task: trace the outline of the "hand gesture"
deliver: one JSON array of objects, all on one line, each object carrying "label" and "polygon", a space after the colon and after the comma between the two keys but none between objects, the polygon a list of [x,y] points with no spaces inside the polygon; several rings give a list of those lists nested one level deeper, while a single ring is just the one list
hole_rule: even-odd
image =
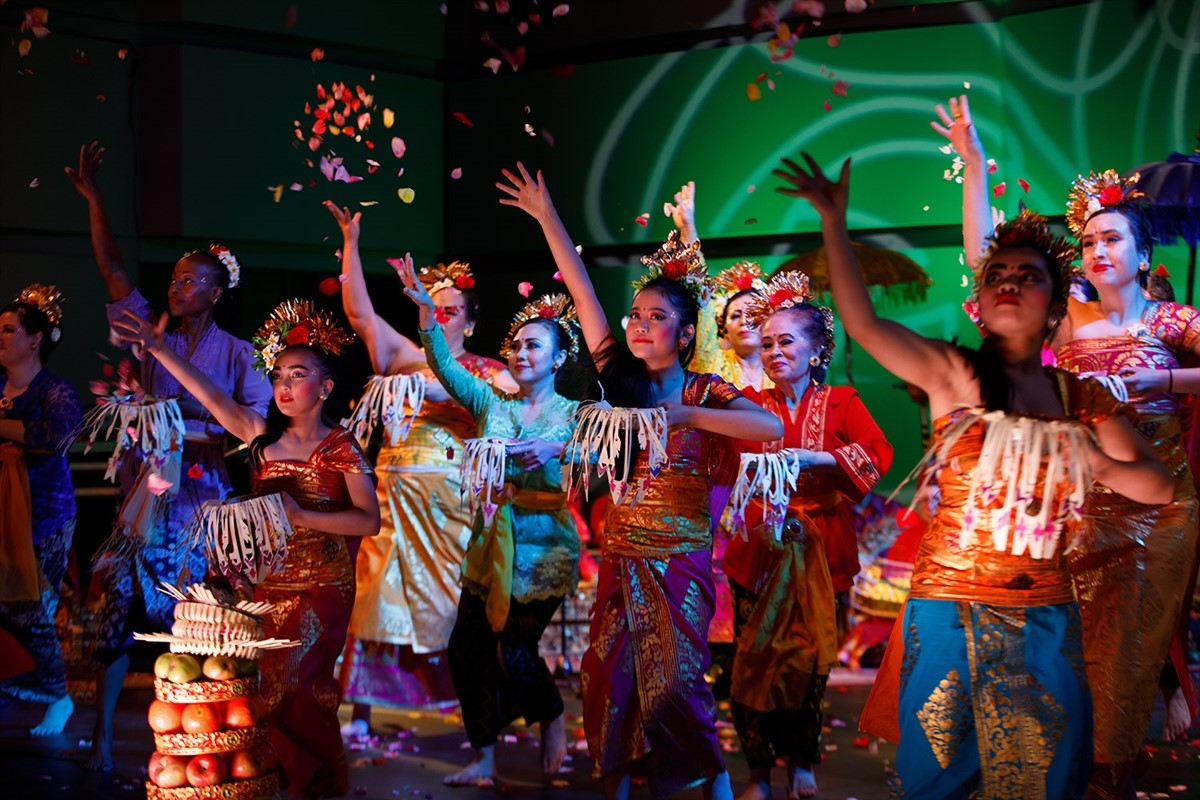
[{"label": "hand gesture", "polygon": [[356,243],[359,239],[361,211],[356,211],[352,216],[348,207],[340,207],[331,200],[326,200],[323,204],[336,220],[346,242]]},{"label": "hand gesture", "polygon": [[660,403],[659,407],[665,409],[667,413],[667,421],[669,429],[673,431],[691,426],[691,415],[692,407],[679,403],[667,401],[667,402]]},{"label": "hand gesture", "polygon": [[280,497],[286,516],[293,527],[308,527],[304,524],[306,511],[301,508],[291,494],[284,492],[280,492]]},{"label": "hand gesture", "polygon": [[528,471],[536,470],[562,454],[563,443],[550,442],[541,438],[530,438],[509,443],[506,447],[507,456],[515,461],[523,470]]},{"label": "hand gesture", "polygon": [[1166,393],[1170,384],[1170,375],[1167,369],[1143,368],[1128,366],[1119,370],[1118,375],[1125,385],[1130,396],[1160,393]]},{"label": "hand gesture", "polygon": [[850,166],[850,158],[843,162],[839,178],[836,183],[829,180],[815,160],[806,152],[801,153],[808,166],[808,172],[787,157],[782,160],[787,169],[776,169],[771,172],[791,185],[776,188],[777,192],[809,201],[822,219],[833,218],[844,219],[848,205]]},{"label": "hand gesture", "polygon": [[942,122],[930,121],[931,128],[948,139],[954,149],[966,164],[983,164],[987,159],[977,131],[973,125],[967,96],[963,94],[957,98],[951,97],[948,102],[949,114],[941,104],[935,105],[935,112]]},{"label": "hand gesture", "polygon": [[521,162],[516,163],[519,176],[506,169],[502,169],[502,174],[509,183],[497,182],[495,186],[510,197],[499,198],[500,204],[519,208],[540,221],[549,217],[555,212],[546,183],[540,170],[537,171],[536,178],[531,176]]},{"label": "hand gesture", "polygon": [[696,238],[695,233],[695,181],[688,181],[674,196],[674,204],[665,202],[663,207],[665,215],[670,217],[680,233],[692,239]]},{"label": "hand gesture", "polygon": [[432,298],[424,285],[417,276],[413,264],[411,253],[406,253],[403,260],[395,259],[390,262],[399,276],[404,287],[404,293],[419,306],[423,306],[431,310],[435,307]]},{"label": "hand gesture", "polygon": [[112,321],[112,327],[116,332],[121,341],[138,345],[152,354],[161,350],[163,346],[163,337],[169,316],[163,312],[156,325],[141,317],[131,310],[125,309],[120,316]]},{"label": "hand gesture", "polygon": [[90,201],[99,197],[99,192],[95,177],[102,164],[104,149],[96,140],[90,144],[81,146],[80,150],[78,172],[70,167],[64,167],[65,172],[80,195]]}]

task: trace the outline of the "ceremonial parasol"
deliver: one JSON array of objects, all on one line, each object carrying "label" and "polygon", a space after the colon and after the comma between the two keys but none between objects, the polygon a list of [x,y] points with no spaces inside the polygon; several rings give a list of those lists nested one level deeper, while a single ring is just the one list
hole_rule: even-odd
[{"label": "ceremonial parasol", "polygon": [[1146,211],[1157,243],[1165,245],[1173,244],[1180,236],[1189,246],[1186,303],[1192,305],[1195,278],[1197,247],[1200,242],[1200,132],[1197,132],[1198,147],[1195,152],[1188,154],[1173,152],[1165,161],[1146,164],[1125,173],[1126,178],[1138,174],[1137,188],[1145,194],[1148,204]]},{"label": "ceremonial parasol", "polygon": [[[925,298],[927,289],[934,281],[915,261],[898,252],[855,242],[852,246],[867,285],[882,287],[886,296],[908,302],[918,302]],[[808,276],[810,287],[816,296],[826,296],[830,290],[828,266],[825,249],[821,247],[816,250],[801,254],[785,262],[777,269],[775,274],[799,270]],[[851,371],[851,340],[846,338],[846,375],[848,383],[853,383]]]}]

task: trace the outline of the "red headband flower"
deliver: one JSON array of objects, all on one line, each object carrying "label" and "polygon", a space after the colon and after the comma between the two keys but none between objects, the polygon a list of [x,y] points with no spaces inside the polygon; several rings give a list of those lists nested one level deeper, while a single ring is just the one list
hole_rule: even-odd
[{"label": "red headband flower", "polygon": [[305,345],[308,343],[310,332],[307,326],[301,325],[297,325],[289,330],[285,338],[287,345],[292,346]]},{"label": "red headband flower", "polygon": [[460,290],[467,290],[471,289],[475,286],[475,282],[472,276],[468,275],[461,275],[454,280],[454,286]]}]

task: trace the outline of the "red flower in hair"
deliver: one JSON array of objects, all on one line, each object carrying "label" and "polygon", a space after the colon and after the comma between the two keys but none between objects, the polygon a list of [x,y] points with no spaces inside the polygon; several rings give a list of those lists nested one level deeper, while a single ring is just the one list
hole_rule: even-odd
[{"label": "red flower in hair", "polygon": [[1124,200],[1124,191],[1119,187],[1114,185],[1110,185],[1105,187],[1099,194],[1098,199],[1101,206],[1107,207],[1119,204]]},{"label": "red flower in hair", "polygon": [[471,289],[476,285],[472,276],[467,275],[463,275],[456,278],[454,284],[459,290],[466,290]]},{"label": "red flower in hair", "polygon": [[538,313],[540,318],[550,320],[555,317],[555,309],[549,306],[543,306]]},{"label": "red flower in hair", "polygon": [[744,291],[752,288],[754,279],[753,276],[747,273],[743,273],[737,277],[736,284],[739,291]]},{"label": "red flower in hair", "polygon": [[687,274],[687,266],[682,262],[678,260],[670,260],[665,263],[662,268],[662,272],[663,276],[671,280],[677,280],[683,277]]},{"label": "red flower in hair", "polygon": [[290,329],[286,335],[285,340],[286,344],[290,346],[307,345],[310,333],[308,328],[302,325],[298,325]]},{"label": "red flower in hair", "polygon": [[793,296],[791,291],[787,289],[780,289],[771,294],[768,302],[774,307],[780,306],[784,303],[793,299]]},{"label": "red flower in hair", "polygon": [[1153,272],[1154,275],[1165,278],[1169,278],[1171,277],[1169,273],[1163,264],[1158,264],[1156,268]]}]

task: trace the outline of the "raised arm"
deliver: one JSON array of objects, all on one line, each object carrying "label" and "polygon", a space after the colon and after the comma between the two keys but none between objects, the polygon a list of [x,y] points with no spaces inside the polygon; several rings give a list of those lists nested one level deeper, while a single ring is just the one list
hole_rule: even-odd
[{"label": "raised arm", "polygon": [[168,315],[163,314],[156,326],[127,309],[120,318],[113,320],[112,325],[123,341],[140,344],[144,353],[150,354],[169,372],[205,407],[228,433],[244,442],[248,443],[266,430],[265,418],[254,409],[240,404],[231,396],[219,388],[202,372],[165,345],[163,337]]},{"label": "raised arm", "polygon": [[526,212],[539,223],[564,282],[574,302],[587,346],[593,354],[600,352],[613,337],[610,327],[587,271],[554,206],[541,171],[537,172],[536,178],[530,176],[522,163],[517,162],[518,175],[506,169],[501,171],[508,183],[497,182],[495,186],[510,197],[498,199],[502,205],[514,206]]},{"label": "raised arm", "polygon": [[359,239],[361,212],[350,213],[348,208],[340,207],[328,200],[323,203],[338,223],[343,235],[342,258],[342,294],[343,308],[351,326],[367,347],[376,374],[387,374],[397,366],[422,361],[425,356],[418,345],[398,332],[375,312],[366,287],[359,250]]},{"label": "raised arm", "polygon": [[973,125],[967,95],[949,99],[949,114],[941,104],[935,105],[935,111],[941,122],[931,121],[930,126],[937,132],[947,138],[963,162],[963,206],[962,210],[964,250],[969,268],[977,269],[988,246],[988,240],[994,229],[988,195],[987,158],[977,130]]},{"label": "raised arm", "polygon": [[101,167],[104,148],[94,141],[89,145],[81,146],[78,171],[68,167],[63,168],[78,193],[88,202],[90,235],[95,260],[111,300],[116,301],[130,294],[135,289],[125,270],[122,257],[110,227],[96,180],[96,174]]},{"label": "raised arm", "polygon": [[772,171],[790,185],[775,190],[783,194],[804,199],[811,203],[819,215],[828,264],[832,296],[848,337],[861,346],[886,369],[902,380],[920,387],[929,394],[945,385],[957,371],[951,357],[952,346],[944,341],[927,338],[896,322],[882,318],[876,313],[851,244],[846,224],[850,171],[850,159],[843,164],[839,180],[835,183],[830,181],[810,155],[802,153],[810,171],[805,170],[789,159],[784,159],[785,168]]},{"label": "raised arm", "polygon": [[664,203],[664,213],[671,218],[679,232],[681,242],[685,245],[689,245],[698,238],[695,222],[695,181],[688,181],[674,196],[674,203]]}]

